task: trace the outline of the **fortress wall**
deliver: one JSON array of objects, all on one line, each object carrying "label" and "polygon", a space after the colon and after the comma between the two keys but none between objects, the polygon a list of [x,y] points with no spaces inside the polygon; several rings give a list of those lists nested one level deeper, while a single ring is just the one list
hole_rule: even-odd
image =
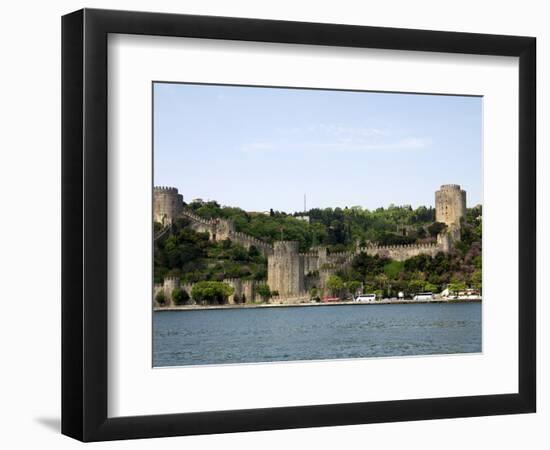
[{"label": "fortress wall", "polygon": [[213,239],[217,241],[221,241],[226,239],[230,239],[234,231],[234,225],[232,221],[224,219],[215,219],[213,228],[215,235]]},{"label": "fortress wall", "polygon": [[321,286],[320,275],[315,275],[317,276],[306,276],[304,279],[304,290],[307,294],[312,288],[320,288]]},{"label": "fortress wall", "polygon": [[235,300],[235,296],[238,296],[239,300],[237,301],[241,302],[244,293],[246,303],[253,303],[256,299],[257,296],[256,291],[256,286],[262,282],[257,282],[253,280],[231,279],[225,279],[223,282],[228,284],[234,287],[236,292],[228,298],[228,303],[233,304],[237,303]]},{"label": "fortress wall", "polygon": [[[236,279],[225,279],[223,282],[232,286],[235,290],[234,294],[228,298],[228,304],[235,304],[235,297],[236,295],[241,299],[244,293],[245,297],[246,303],[251,303],[259,299],[256,293],[256,287],[260,284],[264,284],[266,281],[260,281]],[[188,283],[182,284],[179,278],[173,277],[168,277],[163,280],[163,283],[156,283],[154,286],[153,293],[154,297],[159,291],[163,291],[168,301],[165,306],[173,306],[172,292],[174,288],[179,288],[187,292],[191,298],[194,283]]]},{"label": "fortress wall", "polygon": [[319,271],[319,288],[326,290],[327,280],[328,282],[329,277],[335,273],[337,269],[333,268],[324,268]]},{"label": "fortress wall", "polygon": [[381,257],[391,258],[398,261],[402,261],[421,254],[425,254],[434,257],[439,252],[444,250],[441,244],[422,244],[418,245],[412,244],[410,245],[380,246],[370,246],[359,249],[360,251],[372,256],[377,255]]},{"label": "fortress wall", "polygon": [[256,281],[252,280],[242,280],[242,289],[241,298],[244,293],[245,297],[245,302],[248,303],[252,303],[256,301],[257,300],[256,287],[258,284]]},{"label": "fortress wall", "polygon": [[309,253],[302,254],[304,267],[304,274],[306,275],[312,272],[318,271],[320,267],[319,262],[319,256],[317,252],[307,252]]},{"label": "fortress wall", "polygon": [[209,225],[199,222],[191,222],[190,226],[192,230],[193,230],[200,233],[208,233],[211,240],[213,236],[213,227]]},{"label": "fortress wall", "polygon": [[242,298],[243,288],[242,280],[238,279],[225,279],[224,282],[230,285],[234,288],[234,292],[233,295],[229,296],[228,300],[228,304],[236,304],[235,297],[238,296],[240,300]]},{"label": "fortress wall", "polygon": [[346,263],[356,255],[356,252],[338,252],[334,253],[331,253],[331,254],[327,256],[327,263],[337,265],[344,264]]},{"label": "fortress wall", "polygon": [[192,212],[187,209],[182,209],[179,214],[190,221],[190,226],[194,231],[202,233],[208,233],[211,239],[213,239],[215,235],[215,222],[212,220],[205,219]]},{"label": "fortress wall", "polygon": [[[278,291],[281,299],[297,299],[313,286],[324,289],[329,276],[350,265],[356,255],[361,252],[402,261],[421,254],[425,254],[433,257],[439,252],[447,253],[451,250],[453,241],[460,239],[460,219],[466,215],[466,192],[457,185],[443,185],[436,193],[436,221],[448,224],[447,232],[438,235],[437,244],[421,244],[386,246],[369,245],[352,252],[343,252],[328,254],[326,247],[319,246],[303,254],[298,253],[298,241],[279,241],[272,245],[248,235],[235,231],[233,222],[225,219],[207,220],[183,208],[183,198],[175,188],[155,188],[155,219],[162,223],[170,223],[175,216],[179,214],[189,219],[193,228],[197,231],[208,232],[212,240],[230,239],[248,249],[253,245],[268,258],[268,285],[272,291]],[[254,301],[256,285],[254,281],[232,280],[224,280],[235,288],[235,293],[229,301],[233,303],[235,294],[240,297],[244,294],[247,302]],[[167,279],[162,287],[170,300],[174,281]],[[313,277],[306,275],[318,271],[320,275]],[[190,295],[192,285],[188,291]]]},{"label": "fortress wall", "polygon": [[156,296],[160,291],[164,291],[164,288],[162,283],[155,283],[153,287],[153,306],[160,306],[156,301]]},{"label": "fortress wall", "polygon": [[163,288],[165,296],[167,300],[167,302],[166,306],[174,305],[173,299],[172,298],[172,294],[173,290],[177,288],[181,288],[180,279],[177,277],[168,277],[163,280]]},{"label": "fortress wall", "polygon": [[265,242],[244,233],[234,231],[229,235],[229,239],[243,246],[248,249],[252,246],[255,246],[263,255],[267,257],[268,255],[273,253],[273,246]]},{"label": "fortress wall", "polygon": [[227,239],[239,244],[248,249],[253,245],[266,257],[273,252],[273,246],[252,236],[234,230],[234,224],[231,220],[223,219],[217,219],[213,220],[205,219],[186,209],[182,209],[180,213],[182,216],[190,220],[192,229],[198,232],[208,232],[211,240],[220,241]]}]

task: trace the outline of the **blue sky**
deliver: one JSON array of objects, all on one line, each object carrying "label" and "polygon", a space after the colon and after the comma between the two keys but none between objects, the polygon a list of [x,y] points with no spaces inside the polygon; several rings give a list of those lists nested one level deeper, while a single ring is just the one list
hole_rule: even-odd
[{"label": "blue sky", "polygon": [[467,192],[468,207],[482,202],[482,195],[482,98],[473,97],[249,87],[154,83],[154,185],[176,186],[187,202],[195,198],[214,199],[224,205],[237,206],[250,211],[278,210],[290,212],[303,210],[303,195],[307,194],[307,208],[360,206],[371,209],[390,204],[434,205],[434,193],[441,184],[460,184]]}]

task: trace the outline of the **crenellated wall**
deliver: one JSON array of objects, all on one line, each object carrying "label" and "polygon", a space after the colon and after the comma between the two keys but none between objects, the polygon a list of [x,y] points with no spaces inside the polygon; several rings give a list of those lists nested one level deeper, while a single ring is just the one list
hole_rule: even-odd
[{"label": "crenellated wall", "polygon": [[[163,306],[168,307],[175,306],[172,296],[172,293],[175,288],[181,289],[189,294],[190,299],[189,304],[196,304],[192,296],[192,290],[195,283],[181,283],[180,279],[176,277],[166,277],[163,282],[154,284],[153,297],[154,306]],[[223,282],[233,287],[235,291],[228,299],[228,304],[242,303],[243,294],[245,298],[245,303],[252,303],[260,299],[256,291],[258,286],[266,281],[245,280],[239,279],[225,279]],[[156,296],[159,291],[163,291],[167,302],[163,305],[158,305],[155,300]],[[237,296],[238,301],[235,300]]]},{"label": "crenellated wall", "polygon": [[[223,282],[228,284],[232,286],[235,290],[234,294],[230,296],[228,300],[229,304],[243,303],[243,294],[244,296],[244,303],[254,303],[257,299],[256,289],[258,285],[263,283],[252,280],[232,279],[225,279]],[[266,284],[264,280],[263,284]]]},{"label": "crenellated wall", "polygon": [[193,229],[198,232],[205,232],[209,234],[211,240],[218,241],[229,239],[241,245],[247,249],[254,245],[265,257],[273,252],[273,246],[247,234],[235,231],[234,225],[232,221],[227,219],[206,219],[185,208],[180,211],[180,216],[187,218],[190,222]]},{"label": "crenellated wall", "polygon": [[421,244],[399,245],[382,246],[372,245],[361,248],[360,251],[372,256],[376,255],[387,258],[399,261],[403,261],[418,255],[423,254],[429,255],[433,257],[439,252],[445,251],[439,243],[431,243],[429,244]]},{"label": "crenellated wall", "polygon": [[[207,232],[212,240],[221,240],[230,239],[248,249],[253,245],[268,258],[268,277],[267,284],[272,291],[278,291],[280,300],[297,299],[306,296],[308,291],[313,287],[324,289],[328,278],[338,271],[350,266],[355,256],[363,252],[372,256],[377,255],[398,261],[402,261],[421,254],[425,254],[433,257],[440,252],[447,253],[452,250],[453,242],[460,239],[460,222],[466,213],[466,192],[457,185],[443,185],[436,193],[436,221],[447,224],[447,229],[437,236],[437,242],[405,245],[380,246],[372,244],[347,252],[328,253],[326,246],[318,246],[305,253],[298,253],[299,242],[293,241],[277,241],[272,245],[246,234],[235,231],[233,222],[226,219],[206,219],[183,207],[183,199],[176,188],[155,187],[155,217],[163,218],[161,223],[170,223],[177,216],[188,218],[195,231]],[[234,303],[235,295],[240,299],[244,293],[247,302],[256,300],[256,282],[237,279],[225,280],[235,288],[235,293],[228,301]],[[171,302],[171,292],[177,282],[172,279],[165,279],[163,289]]]},{"label": "crenellated wall", "polygon": [[326,247],[318,247],[305,253],[298,253],[298,242],[279,241],[274,244],[274,254],[268,257],[268,284],[271,290],[278,290],[281,298],[296,298],[307,295],[308,291],[313,287],[324,290],[328,279],[331,275],[350,266],[357,255],[361,253],[365,253],[372,256],[376,255],[398,261],[402,261],[421,254],[425,254],[434,257],[440,252],[447,253],[451,250],[453,243],[453,235],[449,231],[438,235],[437,242],[417,244],[381,246],[373,244],[362,247],[357,247],[355,251],[328,253]]}]

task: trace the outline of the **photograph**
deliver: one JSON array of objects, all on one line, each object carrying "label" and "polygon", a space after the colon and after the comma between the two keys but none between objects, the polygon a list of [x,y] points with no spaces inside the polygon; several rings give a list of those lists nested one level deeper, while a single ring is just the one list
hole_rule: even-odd
[{"label": "photograph", "polygon": [[297,88],[153,82],[153,244],[154,248],[153,321],[153,367],[481,353],[482,345],[482,97]]}]

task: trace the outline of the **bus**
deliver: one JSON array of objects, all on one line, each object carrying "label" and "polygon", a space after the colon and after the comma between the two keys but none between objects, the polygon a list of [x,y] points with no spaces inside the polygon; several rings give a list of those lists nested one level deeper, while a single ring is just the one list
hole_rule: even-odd
[{"label": "bus", "polygon": [[361,294],[356,297],[354,301],[357,302],[370,303],[376,301],[376,294]]},{"label": "bus", "polygon": [[423,292],[425,293],[420,293],[416,294],[413,298],[413,300],[433,300],[434,298],[434,296],[432,292]]}]

